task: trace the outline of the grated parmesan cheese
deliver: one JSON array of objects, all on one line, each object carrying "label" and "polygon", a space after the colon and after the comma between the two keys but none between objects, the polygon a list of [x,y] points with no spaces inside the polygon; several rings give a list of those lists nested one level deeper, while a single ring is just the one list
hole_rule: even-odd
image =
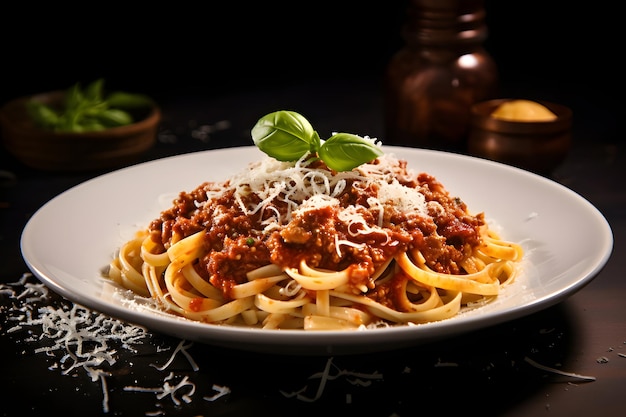
[{"label": "grated parmesan cheese", "polygon": [[192,367],[193,371],[198,371],[199,367],[195,361],[191,356],[187,350],[189,347],[194,346],[192,342],[185,344],[187,342],[185,340],[181,340],[173,352],[169,359],[165,364],[161,366],[157,366],[153,364],[150,365],[161,371],[166,369],[174,360],[178,352],[181,352],[187,359]]},{"label": "grated parmesan cheese", "polygon": [[[378,197],[371,197],[368,201],[371,210],[378,210],[381,225],[384,205],[390,205],[403,212],[415,212],[426,215],[428,211],[424,196],[416,189],[402,185],[399,180],[403,175],[398,159],[391,154],[386,154],[378,158],[375,163],[364,164],[351,171],[337,172],[310,166],[315,161],[307,154],[296,162],[283,162],[267,157],[249,165],[246,169],[233,176],[223,187],[209,190],[207,194],[216,196],[228,189],[235,190],[235,200],[244,214],[249,215],[260,213],[270,217],[264,223],[266,231],[288,224],[294,215],[328,206],[339,206],[337,198],[351,182],[356,186],[364,188],[372,187],[378,190]],[[286,213],[281,214],[271,205],[275,199],[287,205]],[[255,193],[261,201],[257,203],[244,203],[245,197]],[[343,217],[354,215],[353,207],[348,207],[350,214]]]},{"label": "grated parmesan cheese", "polygon": [[[144,346],[150,335],[144,327],[128,324],[100,313],[94,312],[82,306],[62,300],[59,307],[52,306],[50,294],[44,284],[33,280],[32,274],[26,272],[19,281],[7,284],[0,284],[0,294],[19,302],[7,311],[12,314],[6,320],[13,325],[4,331],[8,334],[14,334],[27,328],[31,329],[24,341],[39,345],[33,352],[56,358],[56,362],[48,368],[52,370],[59,370],[63,376],[77,376],[82,372],[93,382],[99,383],[102,391],[102,409],[105,414],[111,411],[109,405],[110,397],[108,379],[113,378],[112,366],[118,362],[118,349],[122,349],[132,355],[137,354],[136,346],[140,345]],[[163,380],[163,386],[155,388],[148,388],[136,386],[126,386],[123,391],[154,392],[157,399],[170,398],[175,406],[191,402],[197,386],[190,379],[188,375],[180,376],[170,372]],[[163,365],[149,364],[155,369],[163,371],[170,366],[179,353],[184,355],[195,373],[200,368],[187,350],[194,344],[181,339]],[[218,393],[203,399],[214,401],[230,393],[230,388],[214,384],[212,390]],[[161,346],[155,346],[156,354],[165,351]],[[161,415],[160,411],[153,414],[147,411],[146,415]]]},{"label": "grated parmesan cheese", "polygon": [[[309,386],[305,386],[299,390],[291,392],[281,390],[280,393],[284,396],[288,398],[294,397],[299,400],[305,402],[314,402],[320,399],[323,395],[327,382],[343,376],[347,382],[353,385],[364,386],[370,386],[373,380],[383,380],[383,375],[377,372],[370,373],[356,372],[341,369],[333,364],[333,357],[328,357],[324,370],[320,372],[312,374],[308,379],[319,379],[320,381],[314,396],[307,396],[305,393]],[[337,370],[337,374],[331,374],[331,366]]]},{"label": "grated parmesan cheese", "polygon": [[553,368],[540,364],[533,360],[528,357],[525,357],[524,360],[531,365],[539,369],[561,375],[573,378],[576,378],[586,382],[594,381],[597,379],[592,376],[579,375],[579,374],[563,371]]},{"label": "grated parmesan cheese", "polygon": [[[169,383],[175,379],[175,374],[171,371],[168,376],[164,379],[164,383],[162,387],[152,388],[147,388],[135,386],[128,386],[124,387],[124,391],[147,392],[155,393],[157,399],[162,399],[168,396],[177,407],[182,404],[181,400],[186,403],[190,403],[197,387],[194,383],[190,382],[188,376],[184,376],[181,380],[173,385]],[[178,396],[180,393],[180,399]]]},{"label": "grated parmesan cheese", "polygon": [[211,396],[204,396],[203,399],[209,401],[214,401],[224,396],[229,394],[231,391],[229,387],[214,384],[211,388],[217,393]]}]

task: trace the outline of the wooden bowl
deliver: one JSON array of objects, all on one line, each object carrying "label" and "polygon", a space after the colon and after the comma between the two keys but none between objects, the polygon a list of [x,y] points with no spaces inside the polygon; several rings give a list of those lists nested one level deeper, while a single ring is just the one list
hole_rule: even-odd
[{"label": "wooden bowl", "polygon": [[471,124],[468,142],[468,152],[472,155],[501,162],[544,175],[550,174],[564,159],[569,151],[571,144],[572,111],[568,107],[554,103],[542,101],[537,101],[556,115],[556,119],[549,121],[515,121],[496,118],[491,115],[497,107],[512,99],[496,99],[475,104],[471,110]]},{"label": "wooden bowl", "polygon": [[136,122],[125,126],[110,128],[105,130],[79,133],[73,132],[53,132],[36,127],[29,116],[26,105],[29,100],[35,99],[51,106],[62,101],[65,91],[54,91],[37,95],[18,98],[8,102],[0,109],[0,134],[5,148],[22,163],[32,168],[48,171],[85,171],[106,169],[120,167],[136,162],[141,154],[154,145],[161,116],[160,108],[155,104],[150,108],[131,112]]}]

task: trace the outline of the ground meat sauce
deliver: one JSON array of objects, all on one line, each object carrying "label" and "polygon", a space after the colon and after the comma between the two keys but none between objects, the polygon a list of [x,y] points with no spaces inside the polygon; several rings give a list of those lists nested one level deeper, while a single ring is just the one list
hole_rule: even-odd
[{"label": "ground meat sauce", "polygon": [[[235,199],[233,189],[228,187],[228,182],[221,184],[206,182],[190,192],[181,192],[171,208],[164,211],[150,225],[151,238],[164,251],[175,241],[203,230],[205,254],[195,266],[197,272],[214,286],[222,290],[227,300],[231,286],[247,281],[246,272],[271,263],[287,267],[298,267],[303,260],[312,267],[334,270],[349,269],[350,283],[356,288],[370,288],[369,296],[385,305],[394,305],[395,294],[402,290],[393,279],[375,289],[371,276],[387,260],[399,253],[412,249],[419,249],[427,261],[428,266],[438,272],[457,274],[464,273],[458,264],[481,242],[479,230],[484,224],[483,213],[474,216],[467,213],[466,206],[460,199],[449,196],[441,183],[427,173],[411,177],[407,174],[405,162],[400,161],[398,180],[404,185],[418,189],[427,200],[428,216],[417,213],[403,213],[390,204],[385,204],[382,225],[384,232],[370,233],[359,233],[360,223],[345,223],[337,218],[342,207],[357,205],[358,214],[370,225],[376,225],[379,220],[373,211],[369,211],[368,198],[376,195],[376,186],[353,187],[350,181],[338,198],[339,204],[313,208],[293,215],[289,223],[269,231],[264,231],[262,210],[252,214],[245,214]],[[240,198],[244,205],[258,204],[260,200],[256,194],[250,193]],[[287,209],[282,203],[274,202],[273,207],[282,213]],[[216,194],[214,190],[226,190]]]}]

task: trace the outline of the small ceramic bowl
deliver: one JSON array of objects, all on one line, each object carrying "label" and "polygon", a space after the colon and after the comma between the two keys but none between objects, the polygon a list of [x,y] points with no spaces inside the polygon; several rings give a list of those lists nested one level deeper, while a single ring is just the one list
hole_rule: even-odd
[{"label": "small ceramic bowl", "polygon": [[155,104],[151,107],[132,113],[136,122],[125,126],[110,128],[105,130],[79,133],[75,132],[53,132],[36,127],[28,114],[26,104],[28,100],[35,99],[47,104],[53,104],[63,99],[64,91],[55,91],[32,96],[17,98],[6,103],[0,110],[0,135],[6,149],[19,161],[32,168],[48,171],[85,171],[106,169],[120,167],[136,162],[141,154],[154,145],[161,116],[160,108]]},{"label": "small ceramic bowl", "polygon": [[494,117],[492,114],[500,105],[514,99],[498,99],[478,103],[472,106],[468,144],[468,154],[508,164],[543,175],[549,175],[565,158],[571,145],[572,112],[568,107],[554,103],[542,101],[536,101],[556,115],[555,120],[543,121],[521,121],[511,120]]}]

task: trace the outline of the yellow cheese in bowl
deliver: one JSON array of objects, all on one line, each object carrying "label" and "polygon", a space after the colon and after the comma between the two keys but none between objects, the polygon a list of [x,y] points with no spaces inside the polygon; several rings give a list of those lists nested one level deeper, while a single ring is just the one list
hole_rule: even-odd
[{"label": "yellow cheese in bowl", "polygon": [[505,120],[525,122],[532,122],[551,121],[556,119],[557,117],[553,112],[543,105],[534,101],[518,99],[505,102],[499,105],[491,114],[492,117]]}]

